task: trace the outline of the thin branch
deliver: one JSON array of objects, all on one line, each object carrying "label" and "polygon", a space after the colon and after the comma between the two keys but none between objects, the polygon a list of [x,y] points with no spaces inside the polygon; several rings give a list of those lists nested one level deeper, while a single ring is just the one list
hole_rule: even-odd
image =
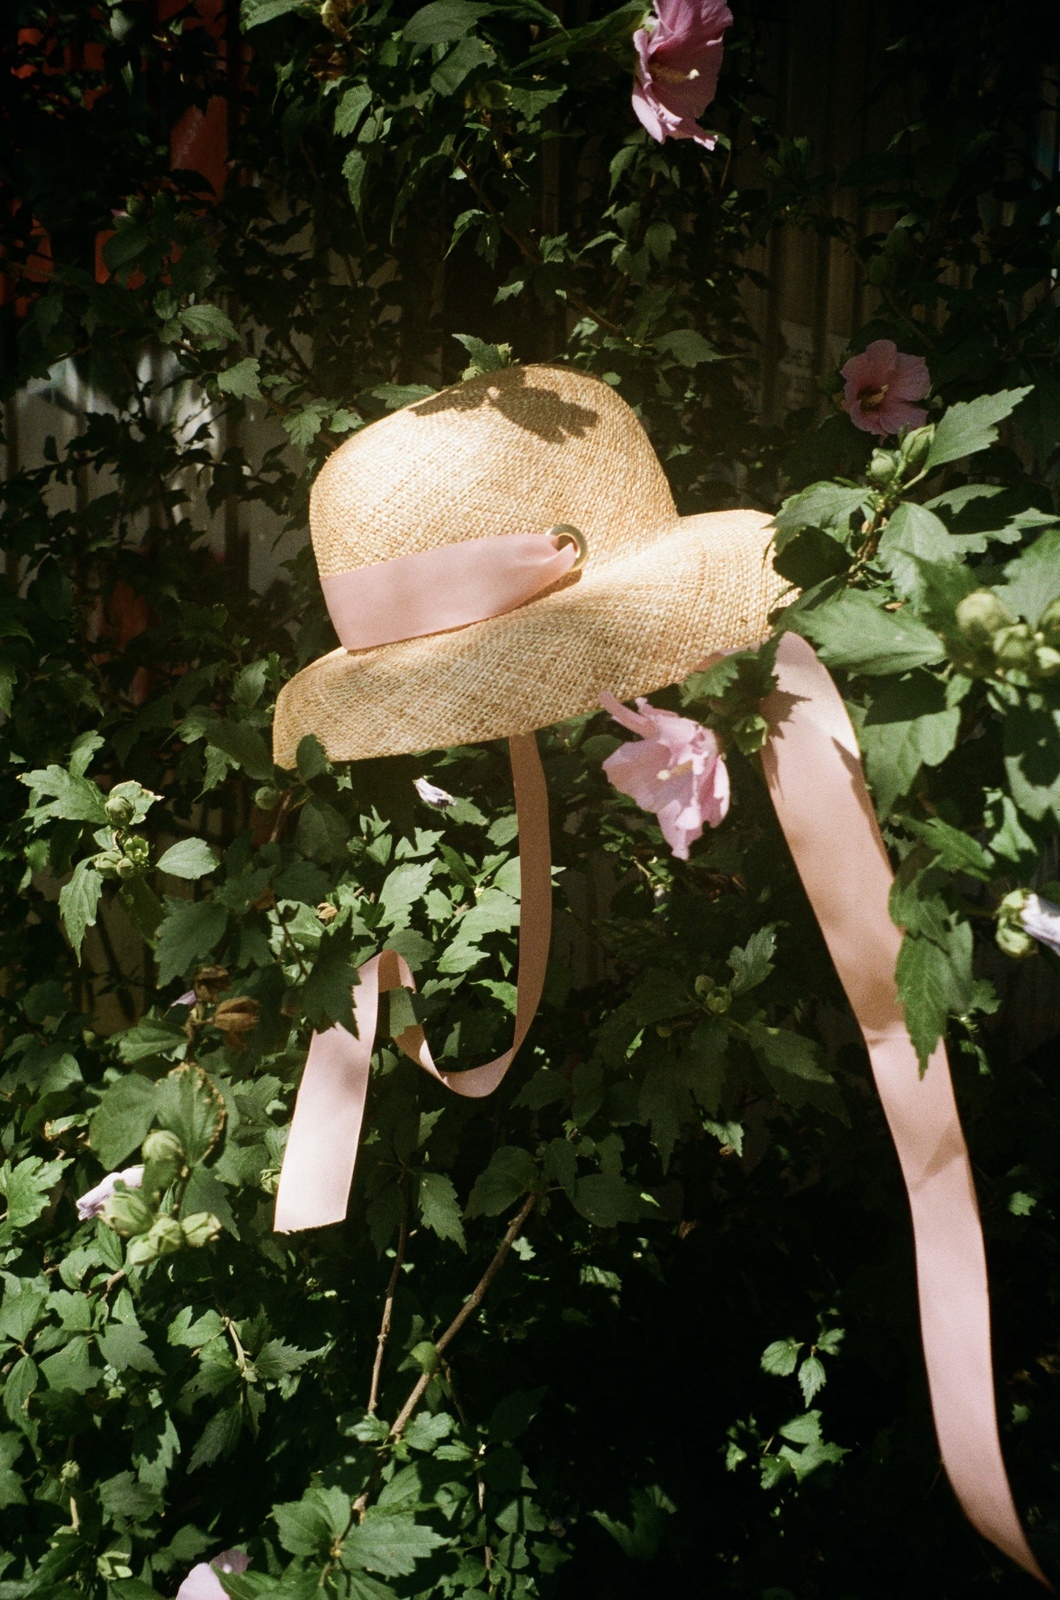
[{"label": "thin branch", "polygon": [[[440,1356],[482,1304],[489,1287],[507,1258],[515,1241],[538,1202],[539,1197],[536,1193],[528,1196],[510,1225],[497,1251],[479,1282],[449,1326],[435,1342],[435,1353]],[[388,1435],[388,1442],[396,1442],[402,1435],[432,1378],[434,1371],[422,1373]]]},{"label": "thin branch", "polygon": [[[491,1284],[510,1253],[512,1246],[541,1196],[532,1193],[526,1200],[509,1226],[501,1243],[478,1283],[452,1322],[435,1343],[435,1353],[440,1358],[445,1350],[481,1305]],[[362,1521],[374,1486],[382,1469],[390,1446],[400,1439],[434,1374],[432,1370],[421,1375],[382,1446],[373,1471],[365,1488],[352,1505],[350,1521],[346,1531],[356,1522]]]},{"label": "thin branch", "polygon": [[402,1175],[403,1209],[394,1264],[387,1287],[374,1360],[367,1410],[368,1414],[374,1415],[377,1409],[382,1370],[386,1348],[391,1329],[395,1294],[404,1261],[409,1229],[410,1192],[407,1172]]}]

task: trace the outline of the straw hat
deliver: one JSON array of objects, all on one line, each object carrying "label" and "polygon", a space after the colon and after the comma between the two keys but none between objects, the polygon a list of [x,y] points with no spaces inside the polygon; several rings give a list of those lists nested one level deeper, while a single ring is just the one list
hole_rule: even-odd
[{"label": "straw hat", "polygon": [[588,545],[585,564],[515,610],[451,630],[355,651],[337,649],[300,672],[280,693],[274,724],[274,759],[290,768],[301,737],[313,732],[334,761],[377,757],[513,736],[595,709],[604,690],[624,700],[676,683],[717,650],[750,646],[763,639],[783,586],[769,562],[770,520],[764,513],[739,509],[679,518],[664,472],[633,410],[607,384],[567,367],[518,366],[482,375],[387,416],[348,439],[326,462],[313,487],[310,515],[311,537],[322,580],[441,546],[501,535],[546,533],[559,524],[578,528]]}]

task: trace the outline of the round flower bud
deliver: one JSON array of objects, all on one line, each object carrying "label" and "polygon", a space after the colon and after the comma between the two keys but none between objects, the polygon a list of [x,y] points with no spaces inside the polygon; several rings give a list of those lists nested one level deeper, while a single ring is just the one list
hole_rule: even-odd
[{"label": "round flower bud", "polygon": [[110,850],[99,853],[93,860],[92,865],[104,878],[114,878],[118,876],[119,870],[124,858],[119,851]]},{"label": "round flower bud", "polygon": [[705,1002],[706,1007],[712,1014],[721,1016],[727,1013],[731,1006],[732,998],[731,992],[726,988],[722,987],[714,990],[706,997]]},{"label": "round flower bud", "polygon": [[119,879],[125,880],[135,876],[139,873],[140,869],[138,863],[124,855],[119,861],[117,865],[116,872]]},{"label": "round flower bud", "polygon": [[957,606],[955,616],[958,627],[965,638],[976,644],[990,643],[999,630],[1012,625],[1015,619],[992,590],[980,589],[966,596]]},{"label": "round flower bud", "polygon": [[1006,670],[1026,671],[1033,668],[1035,661],[1035,647],[1031,631],[1026,623],[1017,623],[1001,629],[995,635],[993,641],[995,657],[999,667]]},{"label": "round flower bud", "polygon": [[127,796],[115,795],[106,800],[105,805],[106,815],[113,826],[124,828],[131,822],[134,814],[134,807],[131,800]]},{"label": "round flower bud", "polygon": [[221,1223],[215,1215],[207,1212],[199,1212],[182,1219],[181,1226],[185,1242],[192,1248],[200,1248],[217,1238],[221,1230]]},{"label": "round flower bud", "polygon": [[126,856],[140,867],[146,866],[150,859],[150,847],[149,842],[145,837],[133,835],[127,838],[124,847]]},{"label": "round flower bud", "polygon": [[909,432],[902,441],[900,448],[902,457],[910,468],[916,469],[922,466],[933,442],[935,431],[934,425],[929,424]]},{"label": "round flower bud", "polygon": [[903,465],[901,456],[896,452],[876,449],[873,454],[866,472],[869,481],[878,486],[890,485],[897,477]]},{"label": "round flower bud", "polygon": [[156,1129],[149,1133],[142,1146],[143,1157],[148,1161],[170,1160],[183,1165],[185,1158],[185,1151],[180,1139],[171,1131],[164,1129]]},{"label": "round flower bud", "polygon": [[271,785],[263,785],[254,792],[254,803],[257,808],[264,812],[272,811],[280,801],[280,792]]}]

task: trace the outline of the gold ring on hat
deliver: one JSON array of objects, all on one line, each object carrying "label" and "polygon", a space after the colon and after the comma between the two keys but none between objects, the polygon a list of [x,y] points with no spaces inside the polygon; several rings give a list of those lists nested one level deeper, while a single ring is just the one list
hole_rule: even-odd
[{"label": "gold ring on hat", "polygon": [[572,542],[577,550],[577,556],[570,570],[577,570],[585,564],[589,553],[587,541],[583,533],[572,525],[561,524],[551,527],[547,536],[556,538],[563,542]]}]

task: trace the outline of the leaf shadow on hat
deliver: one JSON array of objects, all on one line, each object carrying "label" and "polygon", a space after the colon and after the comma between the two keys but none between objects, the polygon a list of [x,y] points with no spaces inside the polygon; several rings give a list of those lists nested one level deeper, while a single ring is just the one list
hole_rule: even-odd
[{"label": "leaf shadow on hat", "polygon": [[549,443],[562,443],[567,437],[583,437],[599,419],[599,413],[591,408],[563,398],[552,389],[536,386],[527,380],[523,368],[503,368],[503,382],[498,382],[499,373],[488,373],[412,405],[408,409],[413,415],[432,415],[446,410],[469,411],[485,404],[491,405],[517,426],[526,429]]}]

